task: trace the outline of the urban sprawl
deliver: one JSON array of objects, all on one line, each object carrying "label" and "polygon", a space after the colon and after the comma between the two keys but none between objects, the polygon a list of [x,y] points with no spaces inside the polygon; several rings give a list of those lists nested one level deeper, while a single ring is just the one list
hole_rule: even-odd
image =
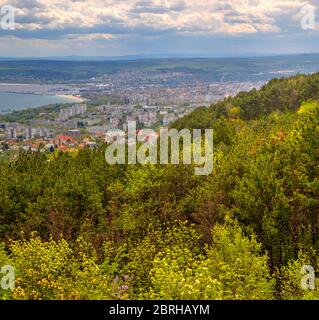
[{"label": "urban sprawl", "polygon": [[[93,79],[94,81],[76,86],[49,87],[50,93],[57,88],[67,94],[75,94],[84,98],[86,103],[77,103],[61,109],[57,112],[49,113],[39,113],[37,117],[25,123],[8,122],[0,123],[0,154],[13,153],[20,150],[33,151],[74,151],[80,148],[88,147],[92,148],[105,141],[106,131],[118,129],[127,130],[127,121],[136,121],[138,130],[145,128],[159,129],[190,113],[199,106],[207,106],[215,101],[222,100],[228,96],[234,95],[241,91],[245,91],[262,86],[264,82],[256,83],[251,82],[237,83],[222,83],[198,84],[178,86],[170,85],[141,84],[134,88],[127,84],[119,89],[122,84],[119,78],[117,86],[102,79]],[[111,98],[106,104],[96,105],[91,105],[89,101],[93,101],[100,96]]]}]

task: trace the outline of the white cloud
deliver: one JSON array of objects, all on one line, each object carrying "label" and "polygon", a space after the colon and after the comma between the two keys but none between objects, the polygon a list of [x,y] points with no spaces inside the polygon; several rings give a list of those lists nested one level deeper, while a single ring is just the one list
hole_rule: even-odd
[{"label": "white cloud", "polygon": [[69,40],[84,41],[103,40],[108,40],[115,39],[115,37],[113,35],[109,34],[93,33],[89,33],[91,34],[70,34],[65,37]]},{"label": "white cloud", "polygon": [[201,0],[89,0],[66,0],[62,1],[50,0],[0,0],[0,4],[10,4],[16,7],[16,17],[18,29],[33,30],[52,30],[85,29],[89,33],[99,33],[95,29],[101,28],[111,31],[105,33],[157,32],[165,31],[176,32],[201,32],[233,34],[239,33],[280,32],[280,17],[288,11],[292,12],[291,19],[299,13],[301,8],[310,1],[298,0]]},{"label": "white cloud", "polygon": [[[178,51],[185,52],[190,50],[210,52],[228,50],[256,52],[269,50],[273,47],[276,52],[292,47],[296,51],[314,51],[313,39],[311,44],[308,32],[306,38],[300,26],[302,6],[312,4],[319,8],[319,0],[0,0],[0,5],[9,4],[15,7],[16,21],[16,29],[12,31],[0,30],[0,55],[27,51],[31,54],[73,54],[103,54],[111,55]],[[283,38],[286,42],[287,47],[283,48]]]}]

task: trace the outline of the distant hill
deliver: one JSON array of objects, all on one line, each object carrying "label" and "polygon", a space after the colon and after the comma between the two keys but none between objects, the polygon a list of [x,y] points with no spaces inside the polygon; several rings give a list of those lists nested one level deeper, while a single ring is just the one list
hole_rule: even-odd
[{"label": "distant hill", "polygon": [[227,82],[232,81],[236,82],[251,81],[267,81],[276,77],[287,76],[303,73],[311,73],[319,70],[319,54],[306,54],[302,55],[261,57],[223,58],[170,58],[170,57],[158,59],[154,58],[141,59],[137,57],[127,57],[126,60],[107,58],[111,60],[105,60],[99,57],[86,61],[78,61],[78,57],[53,58],[40,58],[21,60],[5,58],[0,59],[0,81],[5,82],[25,82],[29,83],[46,82],[71,82],[83,81],[106,74],[113,74],[120,71],[132,71],[162,73],[169,72],[177,72],[183,74],[192,75],[195,80],[210,82]]},{"label": "distant hill", "polygon": [[[288,55],[268,54],[253,53],[247,54],[216,54],[212,55],[210,54],[192,53],[178,54],[176,53],[172,54],[166,53],[161,54],[148,54],[132,55],[110,56],[82,56],[78,55],[62,56],[32,56],[26,57],[20,56],[10,57],[0,56],[0,61],[9,61],[7,60],[16,61],[36,60],[71,61],[117,61],[115,60],[124,61],[135,60],[158,59],[167,59],[202,58],[239,58],[258,57],[281,56],[286,56]],[[297,54],[289,55],[290,56],[294,56]]]}]

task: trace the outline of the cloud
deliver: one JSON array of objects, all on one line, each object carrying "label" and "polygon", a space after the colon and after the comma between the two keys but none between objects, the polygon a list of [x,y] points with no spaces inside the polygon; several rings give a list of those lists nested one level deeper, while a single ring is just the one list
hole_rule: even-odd
[{"label": "cloud", "polygon": [[[69,34],[67,37],[68,40],[87,41],[98,40],[110,40],[115,38],[114,36],[110,34],[98,33],[91,33],[89,34]],[[84,1],[82,0],[73,0],[76,1]]]},{"label": "cloud", "polygon": [[148,30],[153,32],[157,30],[161,31],[190,32],[208,32],[229,34],[238,33],[265,32],[278,32],[280,28],[280,15],[292,10],[297,12],[309,1],[297,0],[203,0],[199,1],[195,0],[116,0],[66,0],[62,2],[53,0],[0,0],[0,2],[12,5],[16,8],[16,19],[19,29],[32,30],[67,30],[72,28],[85,29],[90,33],[90,28],[94,34],[98,28],[110,29],[115,33],[126,33],[139,32]]},{"label": "cloud", "polygon": [[319,6],[319,0],[308,1],[304,0],[168,0],[0,0],[0,5],[11,5],[15,8],[16,24],[16,31],[10,31],[0,30],[0,37],[13,36],[17,39],[38,39],[42,44],[46,41],[59,41],[65,45],[70,41],[88,43],[105,42],[114,45],[115,41],[124,42],[129,38],[139,41],[147,46],[147,40],[151,44],[154,38],[158,39],[175,35],[176,39],[183,39],[183,35],[188,35],[210,37],[243,37],[253,35],[263,37],[264,35],[299,34],[303,32],[300,27],[300,16],[301,8],[309,3]]}]

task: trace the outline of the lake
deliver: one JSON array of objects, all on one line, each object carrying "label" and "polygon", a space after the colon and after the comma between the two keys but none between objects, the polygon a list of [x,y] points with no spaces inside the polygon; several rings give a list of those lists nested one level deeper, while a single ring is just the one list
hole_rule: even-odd
[{"label": "lake", "polygon": [[0,92],[0,113],[7,113],[15,110],[19,110],[38,107],[43,106],[50,104],[61,103],[72,103],[79,102],[79,99],[70,97],[57,96],[51,95],[22,94],[18,93],[12,93]]}]

